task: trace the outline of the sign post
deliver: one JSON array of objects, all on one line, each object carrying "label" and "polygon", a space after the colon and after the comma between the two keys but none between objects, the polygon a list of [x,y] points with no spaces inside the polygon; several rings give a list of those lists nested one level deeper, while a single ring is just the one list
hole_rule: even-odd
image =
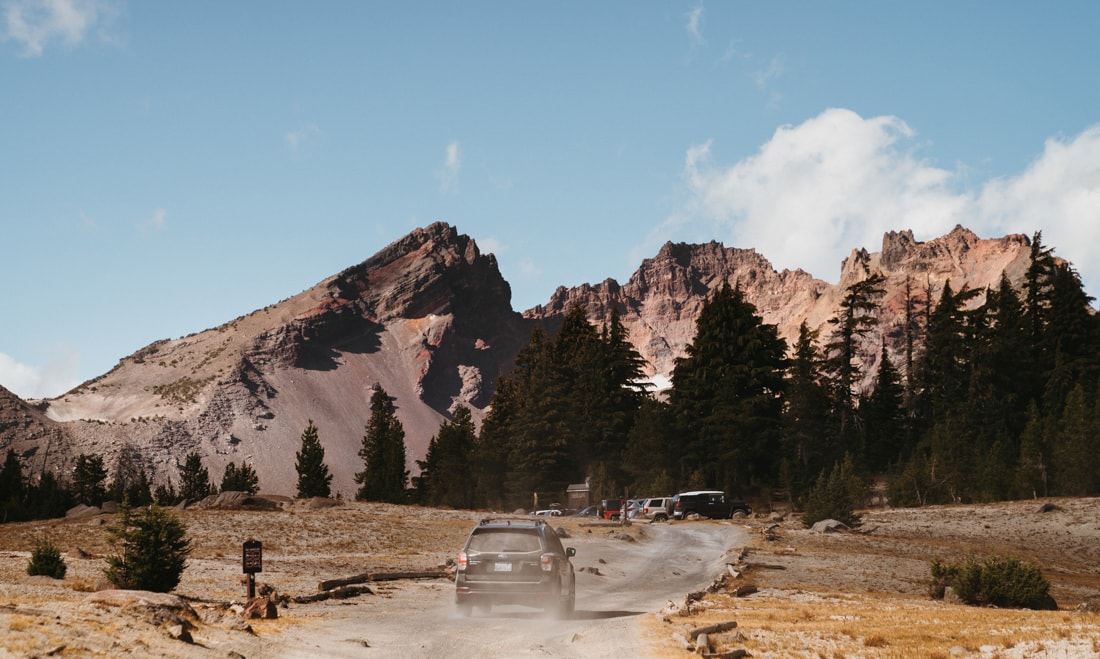
[{"label": "sign post", "polygon": [[248,596],[249,600],[254,599],[256,595],[255,590],[255,574],[262,571],[262,542],[251,539],[243,543],[242,556],[242,564],[243,572],[248,575]]}]

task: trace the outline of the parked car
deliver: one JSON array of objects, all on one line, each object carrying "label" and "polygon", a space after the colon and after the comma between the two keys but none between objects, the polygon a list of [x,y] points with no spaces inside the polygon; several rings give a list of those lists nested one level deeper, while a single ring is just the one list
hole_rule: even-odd
[{"label": "parked car", "polygon": [[618,520],[620,517],[621,510],[625,502],[619,499],[605,499],[601,501],[599,508],[600,510],[600,517],[607,520]]},{"label": "parked car", "polygon": [[532,513],[537,516],[560,516],[563,514],[563,510],[554,508],[552,509],[539,510]]},{"label": "parked car", "polygon": [[726,519],[731,518],[739,511],[748,516],[753,512],[750,505],[743,501],[733,500],[727,498],[724,492],[715,490],[700,490],[681,493],[673,497],[672,508],[672,518],[681,520],[694,513],[700,516],[715,519]]},{"label": "parked car", "polygon": [[461,615],[470,615],[474,606],[489,608],[495,604],[520,604],[549,610],[562,617],[572,615],[575,602],[575,573],[570,559],[575,555],[575,548],[564,548],[555,530],[542,518],[513,520],[482,520],[472,531],[458,557],[455,586],[455,601]]},{"label": "parked car", "polygon": [[645,500],[639,513],[639,517],[656,522],[661,522],[668,521],[671,515],[672,497],[653,497]]},{"label": "parked car", "polygon": [[632,519],[636,517],[640,511],[644,503],[644,499],[627,499],[625,506],[625,514],[627,519]]},{"label": "parked car", "polygon": [[588,506],[572,514],[572,516],[577,517],[599,517],[599,506]]}]

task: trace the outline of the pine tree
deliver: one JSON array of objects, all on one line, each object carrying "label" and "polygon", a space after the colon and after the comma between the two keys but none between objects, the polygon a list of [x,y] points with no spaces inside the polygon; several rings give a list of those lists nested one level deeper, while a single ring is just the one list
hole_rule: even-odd
[{"label": "pine tree", "polygon": [[37,483],[28,483],[26,496],[28,517],[32,519],[44,519],[62,517],[77,502],[71,489],[66,482],[57,478],[51,471],[45,471],[40,475]]},{"label": "pine tree", "polygon": [[775,473],[783,395],[786,345],[774,325],[765,324],[739,289],[732,289],[727,282],[704,304],[696,323],[696,334],[684,357],[677,359],[672,376],[673,386],[668,399],[678,442],[679,481],[683,482],[701,470],[708,485],[736,493],[770,479]]},{"label": "pine tree", "polygon": [[506,476],[509,472],[509,456],[512,444],[509,429],[517,412],[518,402],[517,387],[514,378],[501,375],[498,379],[488,412],[482,424],[474,450],[472,477],[475,482],[475,500],[478,506],[498,510],[505,507],[506,493]]},{"label": "pine tree", "polygon": [[258,476],[252,466],[243,461],[239,469],[234,462],[228,463],[225,468],[220,488],[222,492],[230,491],[243,492],[249,494],[256,494],[259,490],[258,485],[259,481]]},{"label": "pine tree", "polygon": [[1076,385],[1067,398],[1052,448],[1052,462],[1056,494],[1067,496],[1089,496],[1097,493],[1100,482],[1100,460],[1097,456],[1095,441],[1100,427],[1094,415],[1095,407],[1088,402],[1084,386]]},{"label": "pine tree", "polygon": [[73,494],[77,501],[89,506],[98,506],[102,504],[106,496],[105,482],[107,477],[107,472],[104,466],[103,456],[79,454],[73,474],[72,487]]},{"label": "pine tree", "polygon": [[460,405],[456,410],[452,420],[442,424],[437,435],[430,440],[425,460],[417,461],[422,473],[415,479],[418,499],[423,504],[433,506],[446,506],[454,508],[472,508],[474,501],[474,483],[470,477],[472,452],[477,437],[470,409]]},{"label": "pine tree", "polygon": [[186,560],[191,551],[190,541],[186,536],[186,527],[178,518],[154,504],[134,514],[129,505],[124,504],[120,510],[119,523],[108,529],[112,543],[118,552],[107,557],[108,567],[106,573],[108,580],[118,588],[142,590],[157,592],[169,592],[177,586],[186,567]]},{"label": "pine tree", "polygon": [[902,407],[904,392],[899,376],[890,359],[883,340],[875,386],[860,407],[860,414],[864,424],[865,445],[863,458],[865,467],[873,471],[885,471],[891,464],[900,460],[908,448],[904,444],[905,439],[904,414]]},{"label": "pine tree", "polygon": [[208,470],[203,466],[201,456],[196,450],[186,456],[184,464],[180,471],[181,486],[179,494],[183,500],[193,503],[201,500],[214,493],[214,489],[211,483]]},{"label": "pine tree", "polygon": [[23,521],[29,516],[25,506],[26,487],[22,472],[22,466],[14,449],[9,448],[3,466],[0,470],[0,523]]},{"label": "pine tree", "polygon": [[355,481],[360,487],[355,498],[362,500],[398,503],[405,501],[408,476],[406,465],[405,433],[402,425],[396,416],[396,409],[390,396],[380,386],[376,388],[371,398],[371,414],[366,427],[359,455],[364,461],[364,470],[355,474]]},{"label": "pine tree", "polygon": [[854,528],[860,525],[862,517],[854,512],[856,498],[852,493],[862,488],[856,476],[851,459],[847,458],[842,462],[836,464],[828,474],[822,471],[808,497],[802,521],[805,527],[810,528],[818,521],[833,519]]},{"label": "pine tree", "polygon": [[317,428],[311,418],[301,436],[301,449],[296,453],[297,493],[297,498],[329,497],[331,493],[331,483],[332,477],[327,466],[324,461],[324,449],[319,440]]},{"label": "pine tree", "polygon": [[147,473],[142,463],[142,457],[139,451],[132,446],[126,445],[119,453],[110,487],[108,489],[108,496],[117,503],[127,499],[131,505],[136,507],[146,505],[152,501],[151,487]]},{"label": "pine tree", "polygon": [[849,285],[839,306],[838,315],[827,322],[835,326],[830,340],[825,346],[824,371],[831,376],[834,388],[834,402],[838,415],[839,424],[838,433],[844,449],[848,450],[854,448],[856,433],[852,426],[858,393],[856,388],[860,381],[861,372],[859,366],[860,342],[877,324],[876,312],[878,308],[877,300],[884,292],[882,285],[884,278],[881,274],[874,274],[861,281]]},{"label": "pine tree", "polygon": [[841,459],[843,453],[836,445],[835,431],[831,422],[829,394],[822,371],[822,364],[817,345],[818,330],[811,330],[804,321],[800,327],[787,375],[783,421],[783,454],[788,461],[787,486],[793,488],[792,497],[799,496],[813,485],[814,474],[818,474],[829,465]]}]

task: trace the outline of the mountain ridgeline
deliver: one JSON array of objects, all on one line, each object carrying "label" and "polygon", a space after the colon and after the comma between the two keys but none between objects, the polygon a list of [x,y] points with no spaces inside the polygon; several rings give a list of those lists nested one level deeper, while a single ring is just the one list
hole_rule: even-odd
[{"label": "mountain ridgeline", "polygon": [[[483,432],[463,454],[470,462],[463,504],[503,506],[528,503],[533,491],[560,498],[566,483],[590,479],[601,492],[673,490],[699,484],[764,498],[779,490],[793,498],[833,465],[848,459],[862,475],[890,473],[897,502],[1001,498],[1036,491],[1096,492],[1096,475],[1069,473],[1084,449],[1049,429],[1078,406],[1096,407],[1096,320],[1074,271],[1037,241],[1020,234],[985,240],[961,227],[935,240],[917,242],[909,231],[887,233],[879,253],[856,249],[843,263],[835,286],[799,270],[777,271],[753,249],[667,243],[623,285],[613,280],[556,291],[547,303],[518,314],[492,254],[482,254],[473,240],[444,223],[415,230],[364,261],[286,300],[191,336],[154,343],[121,360],[113,370],[53,400],[23,401],[0,389],[0,450],[14,450],[28,480],[46,472],[67,474],[80,454],[101,455],[109,469],[123,456],[137,456],[154,481],[177,480],[186,455],[196,452],[215,476],[231,463],[251,464],[264,492],[294,494],[296,452],[304,429],[313,420],[332,475],[332,494],[354,497],[373,392],[387,391],[404,432],[408,465],[423,492],[442,477],[429,455],[433,440],[463,407]],[[729,374],[716,389],[700,372]],[[553,465],[537,474],[523,465]],[[604,365],[603,376],[584,366]]]}]

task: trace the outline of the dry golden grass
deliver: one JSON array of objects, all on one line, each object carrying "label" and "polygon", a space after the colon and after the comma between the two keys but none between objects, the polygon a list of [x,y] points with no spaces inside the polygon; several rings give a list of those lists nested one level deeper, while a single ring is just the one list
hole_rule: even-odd
[{"label": "dry golden grass", "polygon": [[[716,621],[737,620],[738,629],[715,639],[722,649],[745,648],[755,657],[884,658],[977,657],[1002,659],[1100,656],[1100,615],[1072,613],[1076,604],[1100,591],[1100,499],[1058,500],[1060,511],[1039,515],[1036,502],[866,512],[863,534],[814,534],[792,519],[780,523],[778,541],[766,541],[760,531],[775,522],[762,519],[738,520],[752,533],[742,577],[731,585],[756,584],[758,593],[740,599],[724,593],[711,594],[687,616],[649,617],[644,631],[656,657],[684,657],[686,652],[672,641],[671,632]],[[301,504],[270,512],[176,510],[188,528],[194,549],[177,592],[199,603],[239,601],[244,597],[240,560],[241,544],[252,537],[264,542],[264,570],[257,579],[290,596],[315,592],[318,580],[384,569],[431,569],[454,557],[479,513],[349,502],[333,508],[309,511]],[[115,518],[104,516],[93,521],[56,521],[4,525],[0,538],[0,632],[5,650],[16,655],[39,653],[68,643],[67,655],[81,647],[91,653],[112,654],[111,639],[126,638],[130,648],[146,648],[151,655],[164,650],[162,634],[81,605],[86,593],[103,583],[104,557],[112,551],[105,528]],[[978,608],[932,600],[927,596],[928,562],[933,556],[955,561],[969,554],[1011,556],[1039,563],[1062,610],[1043,612]],[[37,540],[45,535],[63,552],[69,572],[63,580],[26,576],[26,565]],[[290,628],[319,622],[322,609],[290,609],[277,620],[255,622],[256,634],[278,636]],[[573,532],[583,532],[572,519],[557,522]],[[645,525],[635,525],[639,541],[645,538]]]},{"label": "dry golden grass", "polygon": [[[882,510],[865,513],[864,533],[820,534],[804,530],[796,518],[781,523],[779,541],[767,541],[759,531],[775,522],[751,519],[748,526],[755,534],[738,579],[730,587],[752,582],[760,591],[748,597],[737,598],[724,592],[708,595],[690,616],[674,615],[655,625],[662,652],[683,656],[670,637],[670,630],[735,619],[738,631],[718,637],[724,649],[745,648],[754,656],[774,658],[817,657],[826,659],[868,657],[895,659],[968,656],[989,658],[1100,657],[1100,615],[1071,611],[1082,600],[1100,593],[1100,515],[1100,499],[1057,500],[1058,512],[1037,513],[1038,502],[1018,502],[985,506],[956,506],[908,510]],[[1021,558],[1039,564],[1061,609],[1056,612],[983,608],[934,600],[928,596],[929,562],[934,556],[954,560],[969,555],[997,555]]]}]

